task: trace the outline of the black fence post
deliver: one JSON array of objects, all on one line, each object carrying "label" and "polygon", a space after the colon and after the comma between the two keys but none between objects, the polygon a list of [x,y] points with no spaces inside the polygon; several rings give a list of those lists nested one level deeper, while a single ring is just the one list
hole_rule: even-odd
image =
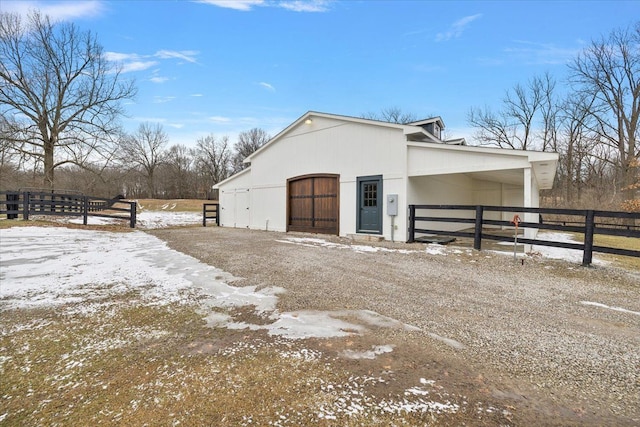
[{"label": "black fence post", "polygon": [[88,196],[83,196],[83,225],[87,226],[88,222],[89,202],[89,200]]},{"label": "black fence post", "polygon": [[218,203],[219,204],[215,204],[216,212],[216,226],[220,226],[220,204]]},{"label": "black fence post", "polygon": [[[18,219],[19,201],[19,193],[7,192],[6,197],[7,204],[6,205],[7,211],[16,211],[13,213],[7,213],[7,219]],[[8,203],[12,201],[14,203]]]},{"label": "black fence post", "polygon": [[415,205],[409,205],[409,235],[407,243],[414,243],[415,241],[415,209],[416,211]]},{"label": "black fence post", "polygon": [[588,266],[592,263],[593,243],[593,239],[595,228],[595,222],[594,220],[595,214],[594,210],[587,210],[585,221],[585,229],[584,246],[582,266]]},{"label": "black fence post", "polygon": [[130,218],[130,228],[135,228],[137,217],[137,202],[133,201],[135,202],[130,202],[131,215]]},{"label": "black fence post", "polygon": [[202,223],[203,227],[206,227],[206,223],[207,209],[207,204],[203,204],[203,218]]},{"label": "black fence post", "polygon": [[23,220],[29,220],[30,198],[30,192],[24,192],[23,195]]},{"label": "black fence post", "polygon": [[474,239],[474,249],[481,250],[482,232],[483,218],[483,214],[484,208],[482,205],[478,205],[475,210],[476,212],[475,220]]}]

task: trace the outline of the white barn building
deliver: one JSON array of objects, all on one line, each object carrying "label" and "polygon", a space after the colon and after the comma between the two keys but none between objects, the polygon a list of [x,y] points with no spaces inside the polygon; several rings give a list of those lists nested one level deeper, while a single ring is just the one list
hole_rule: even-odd
[{"label": "white barn building", "polygon": [[[249,167],[214,186],[219,192],[221,226],[281,231],[297,231],[341,235],[374,235],[389,240],[407,240],[408,204],[485,205],[539,207],[539,190],[552,188],[558,160],[557,153],[512,150],[466,146],[464,139],[442,140],[443,120],[437,117],[404,125],[309,111],[245,160]],[[534,214],[525,214],[524,221],[536,221]]]}]

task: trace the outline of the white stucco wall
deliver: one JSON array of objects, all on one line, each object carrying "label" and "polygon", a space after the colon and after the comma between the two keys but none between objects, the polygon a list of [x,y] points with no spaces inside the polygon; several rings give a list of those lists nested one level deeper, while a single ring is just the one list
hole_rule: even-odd
[{"label": "white stucco wall", "polygon": [[[387,194],[404,194],[404,165],[405,139],[401,130],[317,117],[310,124],[302,123],[266,149],[258,153],[252,158],[251,173],[251,228],[286,231],[286,189],[287,179],[309,174],[328,173],[340,175],[340,235],[356,233],[357,195],[357,178],[362,176],[383,175],[383,204]],[[391,239],[391,220],[383,207],[383,234],[386,239]],[[395,223],[400,231],[407,229],[405,216]],[[230,186],[226,184],[221,186],[221,191]]]},{"label": "white stucco wall", "polygon": [[[462,174],[443,174],[445,175],[422,176],[410,177],[408,180],[408,190],[407,192],[408,204],[427,204],[464,205],[473,204],[474,196],[474,180]],[[419,210],[416,215],[421,216],[454,217],[475,218],[475,213],[471,211],[435,210]],[[470,227],[464,224],[437,222],[421,222],[417,227],[424,228],[454,231]]]}]

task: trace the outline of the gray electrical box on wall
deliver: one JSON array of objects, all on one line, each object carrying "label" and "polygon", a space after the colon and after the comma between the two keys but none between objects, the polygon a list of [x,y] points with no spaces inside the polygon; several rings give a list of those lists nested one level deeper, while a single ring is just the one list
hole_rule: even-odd
[{"label": "gray electrical box on wall", "polygon": [[397,216],[398,214],[398,195],[396,194],[391,194],[387,195],[387,214],[390,216]]}]

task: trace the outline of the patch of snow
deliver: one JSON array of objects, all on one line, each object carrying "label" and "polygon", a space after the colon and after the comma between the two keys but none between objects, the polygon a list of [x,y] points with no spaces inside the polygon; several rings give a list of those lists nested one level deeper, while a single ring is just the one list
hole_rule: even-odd
[{"label": "patch of snow", "polygon": [[63,304],[68,302],[97,300],[111,295],[125,293],[133,289],[140,290],[146,299],[164,304],[185,300],[182,292],[195,288],[215,298],[216,306],[225,307],[253,304],[262,309],[273,309],[276,299],[271,288],[260,293],[254,292],[255,288],[239,288],[228,285],[220,279],[231,276],[220,270],[202,263],[186,255],[168,248],[164,242],[143,232],[119,233],[51,227],[16,227],[0,230],[3,249],[0,255],[1,273],[0,299],[3,305],[13,307],[28,307]]},{"label": "patch of snow", "polygon": [[354,316],[369,325],[385,328],[398,329],[403,329],[409,331],[420,331],[420,328],[411,325],[405,324],[397,320],[380,314],[370,310],[360,310],[356,311],[344,311],[336,313],[343,316]]},{"label": "patch of snow", "polygon": [[[537,245],[532,245],[532,251],[539,253],[546,258],[561,259],[580,264],[583,258],[583,251],[579,250]],[[555,232],[539,232],[536,237],[536,239],[558,242],[571,243],[581,243],[583,242],[576,241],[571,234]],[[608,262],[598,259],[594,254],[592,261],[595,264],[606,265]]]},{"label": "patch of snow", "polygon": [[[136,219],[136,226],[141,228],[150,229],[160,228],[185,225],[194,225],[202,223],[202,214],[193,212],[177,212],[155,211],[144,211],[137,214]],[[176,205],[167,208],[172,210]]]},{"label": "patch of snow", "polygon": [[[136,227],[143,229],[154,229],[168,227],[178,226],[197,225],[202,223],[202,214],[194,212],[172,212],[164,210],[162,211],[143,211],[136,214]],[[129,218],[100,217],[96,216],[87,216],[87,225],[109,225],[121,223],[129,223]],[[53,219],[48,217],[46,219],[61,223],[83,224],[83,216],[60,216]],[[172,210],[175,206],[164,205],[162,209]]]},{"label": "patch of snow", "polygon": [[[581,264],[583,257],[583,251],[581,250],[556,247],[537,245],[531,245],[531,254],[538,254],[546,258],[555,259],[562,259],[574,263]],[[537,234],[536,239],[556,242],[582,244],[582,242],[576,241],[572,235],[567,233],[553,232],[546,232],[542,231]],[[510,253],[500,251],[493,251],[491,252],[502,254],[509,254],[513,256],[513,251],[514,241],[509,242],[498,242],[497,245],[503,246],[512,248]],[[518,242],[517,247],[517,257],[523,257],[527,255],[523,251],[524,244]],[[610,263],[600,259],[594,254],[592,258],[593,264],[602,265],[606,265]],[[524,236],[518,236],[519,238]]]},{"label": "patch of snow", "polygon": [[428,380],[424,378],[420,378],[419,382],[423,385],[431,385],[435,384],[435,380]]},{"label": "patch of snow", "polygon": [[636,315],[640,316],[640,312],[634,311],[619,307],[614,307],[606,305],[601,303],[586,301],[581,301],[581,304],[586,305],[607,309],[624,313]]},{"label": "patch of snow", "polygon": [[[87,216],[87,225],[110,225],[120,223],[118,222],[129,221],[126,219],[108,218],[92,216]],[[56,221],[64,223],[66,222],[74,224],[83,224],[83,217],[59,217]]]},{"label": "patch of snow", "polygon": [[443,246],[438,244],[433,243],[425,245],[425,249],[426,253],[433,255],[445,255],[446,253],[446,248]]},{"label": "patch of snow", "polygon": [[361,414],[366,416],[377,413],[391,413],[395,414],[410,413],[454,413],[460,410],[460,405],[448,402],[443,403],[425,399],[428,391],[419,386],[406,389],[402,399],[383,399],[378,401],[364,392],[366,386],[370,383],[387,382],[381,377],[364,377],[351,377],[348,382],[341,384],[322,384],[321,389],[328,395],[333,396],[333,401],[321,405],[317,414],[319,419],[334,420],[343,415],[354,416]]},{"label": "patch of snow", "polygon": [[440,336],[440,335],[433,333],[428,333],[428,335],[432,338],[442,342],[448,345],[453,348],[458,349],[460,350],[465,348],[464,344],[452,339]]},{"label": "patch of snow", "polygon": [[378,346],[373,346],[371,350],[359,351],[347,349],[340,352],[340,356],[350,359],[375,359],[379,355],[392,352],[394,347],[393,345],[380,345]]},{"label": "patch of snow", "polygon": [[394,249],[365,245],[352,245],[329,242],[323,239],[313,238],[307,238],[287,237],[284,239],[277,239],[276,241],[281,243],[296,244],[308,247],[322,247],[334,249],[348,249],[360,253],[376,253],[380,252],[397,253],[408,254],[418,252],[414,250]]}]

